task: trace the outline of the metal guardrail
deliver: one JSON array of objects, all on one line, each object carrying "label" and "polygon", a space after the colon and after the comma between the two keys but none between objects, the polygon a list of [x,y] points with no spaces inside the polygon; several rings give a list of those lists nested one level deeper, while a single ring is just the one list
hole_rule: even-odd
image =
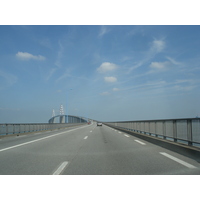
[{"label": "metal guardrail", "polygon": [[51,130],[56,129],[69,127],[73,126],[77,126],[82,125],[87,123],[54,123],[53,124],[47,123],[33,123],[31,124],[0,124],[0,136],[8,135],[13,134],[19,134],[23,133],[43,131],[47,130]]},{"label": "metal guardrail", "polygon": [[190,146],[195,146],[200,147],[200,118],[188,118],[186,119],[173,119],[155,120],[133,121],[107,122],[103,124],[107,124],[106,125],[130,131],[136,132],[140,134],[145,134],[161,138],[165,140],[169,140],[186,144]]}]

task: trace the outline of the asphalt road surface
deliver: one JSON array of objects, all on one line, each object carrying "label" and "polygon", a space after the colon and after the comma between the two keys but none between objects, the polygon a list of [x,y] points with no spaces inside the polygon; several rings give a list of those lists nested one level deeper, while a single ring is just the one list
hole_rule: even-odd
[{"label": "asphalt road surface", "polygon": [[189,174],[200,174],[200,164],[195,160],[138,138],[118,130],[113,129],[105,125],[96,127],[96,123],[89,125],[84,125],[77,127],[73,127],[60,130],[41,132],[9,137],[0,138],[0,174],[3,175],[148,175]]}]

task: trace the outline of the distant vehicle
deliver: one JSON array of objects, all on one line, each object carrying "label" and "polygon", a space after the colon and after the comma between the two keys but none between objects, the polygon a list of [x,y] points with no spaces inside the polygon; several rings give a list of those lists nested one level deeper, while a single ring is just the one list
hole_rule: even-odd
[{"label": "distant vehicle", "polygon": [[97,122],[97,126],[102,126],[102,123],[101,122]]},{"label": "distant vehicle", "polygon": [[89,124],[91,124],[90,120],[88,123]]}]

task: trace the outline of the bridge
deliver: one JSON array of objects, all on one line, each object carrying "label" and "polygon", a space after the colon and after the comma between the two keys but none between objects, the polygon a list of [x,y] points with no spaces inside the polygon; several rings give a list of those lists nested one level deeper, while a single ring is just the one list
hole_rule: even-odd
[{"label": "bridge", "polygon": [[90,120],[84,117],[77,116],[71,115],[65,115],[64,113],[64,109],[62,103],[60,106],[60,111],[59,115],[55,115],[55,113],[54,108],[52,112],[52,116],[49,120],[49,123],[57,123],[55,122],[60,123],[85,123],[89,121]]},{"label": "bridge", "polygon": [[[49,120],[50,123],[30,124],[0,124],[0,159],[1,165],[0,170],[0,174],[11,175],[15,174],[22,175],[82,175],[171,175],[180,174],[184,175],[189,174],[200,175],[200,118],[174,119],[153,120],[133,121],[121,121],[103,122],[103,126],[97,126],[95,120],[89,120],[92,122],[88,124],[86,118],[76,116],[56,115]],[[58,119],[60,123],[55,123],[55,119]],[[67,117],[68,123],[63,123]]]},{"label": "bridge", "polygon": [[49,118],[49,123],[56,123],[56,121],[57,119],[59,123],[85,123],[89,120],[87,118],[78,116],[68,115],[59,115],[55,116],[50,119]]}]

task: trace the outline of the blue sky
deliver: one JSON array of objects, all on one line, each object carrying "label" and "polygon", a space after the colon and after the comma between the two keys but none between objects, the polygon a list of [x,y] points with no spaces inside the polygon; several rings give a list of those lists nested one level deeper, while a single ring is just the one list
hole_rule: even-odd
[{"label": "blue sky", "polygon": [[10,123],[47,122],[51,116],[53,108],[58,115],[60,106],[62,103],[66,112],[67,105],[67,114],[83,116],[103,121],[160,119],[196,117],[200,112],[199,102],[200,101],[200,26],[144,26],[123,25],[113,26],[104,26],[96,25],[81,26],[77,25],[73,26],[66,25],[62,26],[6,26],[0,25],[0,32],[0,123]]}]

